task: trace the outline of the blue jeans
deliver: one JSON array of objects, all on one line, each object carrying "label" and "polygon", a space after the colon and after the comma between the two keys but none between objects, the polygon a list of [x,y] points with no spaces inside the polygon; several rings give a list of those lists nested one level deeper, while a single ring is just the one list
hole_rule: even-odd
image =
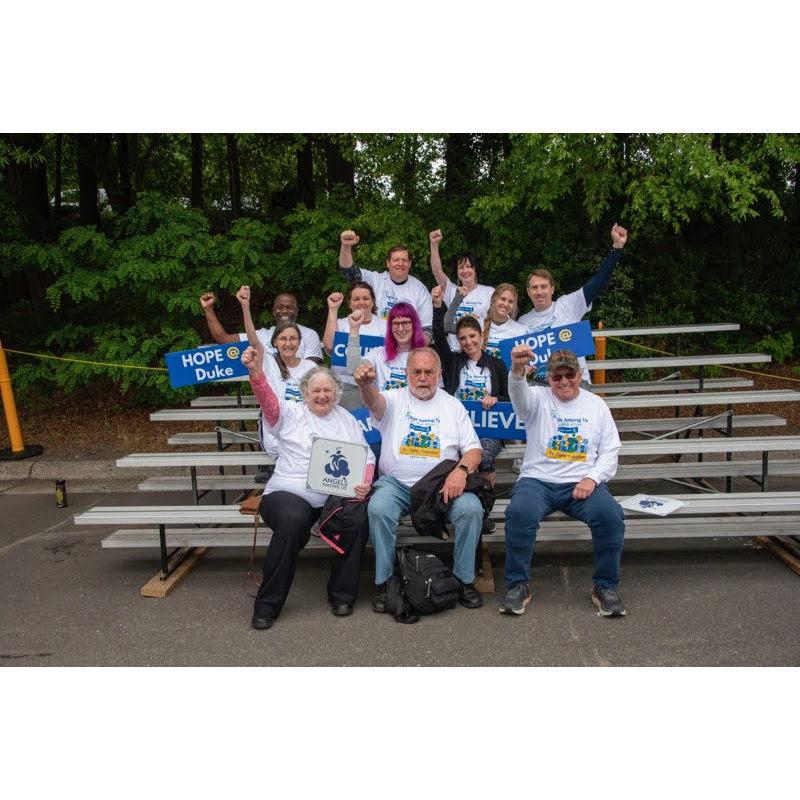
[{"label": "blue jeans", "polygon": [[[410,488],[388,475],[383,475],[374,484],[375,491],[368,504],[369,534],[375,551],[376,565],[375,584],[387,582],[393,572],[395,553],[396,529],[400,517],[410,512]],[[454,564],[453,573],[464,583],[472,583],[474,579],[475,555],[483,520],[483,509],[476,495],[466,492],[451,502],[447,520],[455,527]]]},{"label": "blue jeans", "polygon": [[594,583],[601,587],[616,588],[619,582],[619,573],[625,526],[623,509],[615,500],[604,483],[599,484],[586,500],[575,500],[572,495],[575,484],[549,483],[532,478],[520,478],[513,487],[511,500],[505,512],[505,577],[507,588],[523,583],[529,583],[531,578],[531,562],[540,521],[557,510],[586,523],[591,529],[594,558]]}]

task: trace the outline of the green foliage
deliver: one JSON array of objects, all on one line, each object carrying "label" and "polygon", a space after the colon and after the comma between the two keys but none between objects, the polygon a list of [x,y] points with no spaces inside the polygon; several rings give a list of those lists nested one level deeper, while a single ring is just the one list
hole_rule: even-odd
[{"label": "green foliage", "polygon": [[[555,273],[558,295],[579,289],[597,268],[610,245],[609,228],[617,220],[631,231],[626,255],[588,316],[593,325],[602,320],[606,327],[718,321],[741,322],[742,331],[684,340],[681,351],[763,349],[782,364],[800,338],[796,299],[800,294],[800,193],[796,188],[800,134],[458,134],[236,134],[244,217],[232,220],[225,134],[202,134],[204,212],[189,207],[192,152],[190,134],[128,134],[131,184],[138,193],[133,208],[119,216],[106,204],[99,227],[78,226],[77,146],[73,135],[62,136],[62,207],[42,241],[32,241],[4,174],[0,176],[0,332],[8,345],[77,359],[161,367],[163,353],[210,340],[197,297],[206,290],[217,293],[219,318],[229,332],[241,330],[241,310],[233,295],[241,284],[251,285],[254,317],[270,325],[272,299],[283,290],[297,294],[303,323],[322,330],[327,293],[345,288],[337,264],[340,231],[352,227],[361,237],[356,263],[371,270],[383,270],[387,249],[401,242],[411,248],[414,275],[430,286],[428,231],[440,227],[444,235],[441,252],[447,272],[454,253],[468,248],[479,256],[481,283],[511,282],[519,286],[521,313],[530,308],[523,286],[530,269],[543,266]],[[14,359],[14,380],[22,392],[46,392],[49,385],[72,391],[114,385],[135,398],[174,402],[194,391],[174,392],[161,371],[97,367],[69,362]],[[0,166],[47,166],[48,191],[53,199],[56,134],[45,134],[42,151],[30,152],[0,137]],[[299,203],[297,158],[309,141],[313,141],[313,208]],[[355,191],[329,178],[331,148],[355,168]],[[629,344],[609,342],[609,357],[655,355]],[[446,158],[460,152],[458,191],[453,191]],[[672,352],[675,340],[648,338],[645,345]],[[49,317],[33,299],[36,285],[50,310]]]},{"label": "green foliage", "polygon": [[766,336],[755,343],[755,347],[760,351],[771,355],[775,362],[782,364],[793,356],[794,350],[794,340],[791,332],[785,331],[778,334]]}]

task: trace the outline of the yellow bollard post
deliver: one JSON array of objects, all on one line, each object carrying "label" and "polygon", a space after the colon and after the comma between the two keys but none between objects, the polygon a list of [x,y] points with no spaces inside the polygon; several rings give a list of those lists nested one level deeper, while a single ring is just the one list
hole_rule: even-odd
[{"label": "yellow bollard post", "polygon": [[40,445],[30,445],[26,447],[23,443],[11,382],[10,374],[8,368],[5,353],[0,340],[0,392],[8,428],[11,447],[0,449],[0,460],[17,460],[31,457],[41,454],[43,449]]},{"label": "yellow bollard post", "polygon": [[[597,337],[594,339],[595,349],[595,360],[604,360],[606,357],[606,345],[607,341],[606,337]],[[594,373],[594,383],[602,384],[606,382],[606,377],[605,370],[596,370]],[[598,324],[598,330],[603,330],[603,323],[601,320]],[[602,396],[603,393],[598,393]]]}]

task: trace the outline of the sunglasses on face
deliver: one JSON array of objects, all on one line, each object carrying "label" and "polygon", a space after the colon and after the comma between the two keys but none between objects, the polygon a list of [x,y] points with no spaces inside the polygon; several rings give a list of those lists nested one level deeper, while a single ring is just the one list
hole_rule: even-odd
[{"label": "sunglasses on face", "polygon": [[569,369],[561,372],[551,374],[551,378],[555,381],[559,381],[566,377],[569,381],[575,378],[578,373],[574,370]]}]

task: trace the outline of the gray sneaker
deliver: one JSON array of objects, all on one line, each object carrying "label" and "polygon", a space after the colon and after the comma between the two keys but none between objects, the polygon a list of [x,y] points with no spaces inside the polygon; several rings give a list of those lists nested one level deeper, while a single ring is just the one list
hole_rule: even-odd
[{"label": "gray sneaker", "polygon": [[499,608],[500,613],[504,613],[520,615],[524,613],[526,606],[530,603],[531,597],[530,589],[528,583],[520,583],[508,589],[504,598]]},{"label": "gray sneaker", "polygon": [[600,615],[611,617],[626,616],[626,610],[616,590],[609,588],[594,585],[592,592],[592,601],[598,607]]}]

